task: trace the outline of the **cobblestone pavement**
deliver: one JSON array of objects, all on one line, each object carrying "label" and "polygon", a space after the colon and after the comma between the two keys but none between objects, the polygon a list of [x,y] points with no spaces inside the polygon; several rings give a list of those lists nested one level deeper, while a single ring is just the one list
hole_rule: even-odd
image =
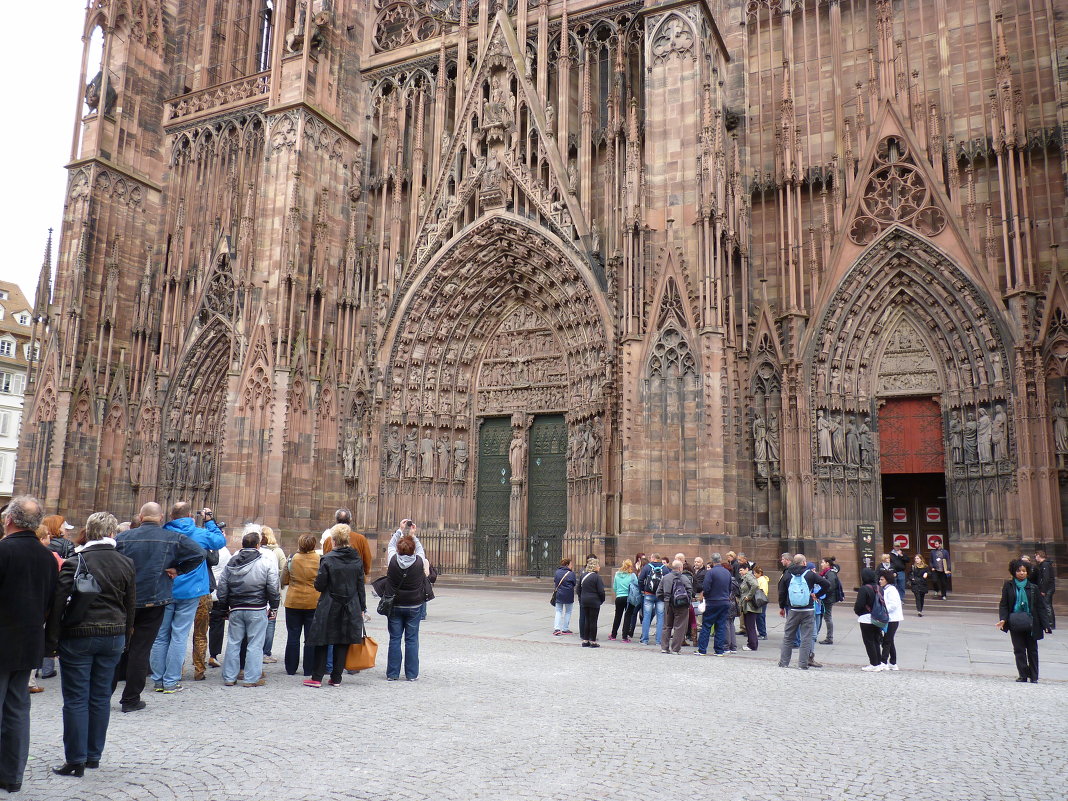
[{"label": "cobblestone pavement", "polygon": [[[752,799],[943,801],[1062,800],[1068,783],[1068,686],[1051,674],[1066,676],[1064,634],[1042,642],[1043,683],[1016,685],[1008,638],[993,631],[988,616],[931,612],[921,621],[908,618],[898,638],[903,670],[869,675],[858,670],[862,648],[850,614],[841,614],[834,647],[819,647],[823,670],[779,669],[775,664],[781,628],[776,617],[761,651],[722,658],[662,655],[657,648],[606,642],[612,608],[601,611],[602,649],[581,649],[575,637],[552,637],[550,608],[539,594],[456,589],[433,602],[421,635],[421,675],[418,683],[384,681],[386,633],[377,615],[370,631],[381,644],[377,668],[345,679],[341,688],[306,689],[279,664],[267,666],[266,688],[224,688],[217,669],[203,682],[191,682],[177,695],[147,694],[148,710],[123,715],[115,704],[104,763],[81,780],[52,776],[48,767],[62,762],[59,681],[34,698],[31,760],[20,797],[37,801],[299,801],[443,799],[627,799],[664,792],[730,801]],[[281,656],[286,631],[280,620],[275,655]]]}]

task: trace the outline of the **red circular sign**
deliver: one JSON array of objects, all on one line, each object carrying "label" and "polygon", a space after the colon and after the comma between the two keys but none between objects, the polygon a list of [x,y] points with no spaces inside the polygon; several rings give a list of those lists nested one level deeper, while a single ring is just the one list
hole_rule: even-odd
[{"label": "red circular sign", "polygon": [[893,537],[893,543],[896,548],[905,549],[909,548],[910,537],[906,534],[895,534]]}]

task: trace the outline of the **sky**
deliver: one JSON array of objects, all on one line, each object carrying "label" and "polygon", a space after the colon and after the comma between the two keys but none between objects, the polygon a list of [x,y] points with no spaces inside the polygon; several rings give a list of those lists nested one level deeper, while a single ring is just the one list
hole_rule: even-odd
[{"label": "sky", "polygon": [[4,178],[0,192],[0,279],[17,282],[32,304],[49,228],[55,228],[54,244],[58,246],[67,174],[64,165],[69,161],[74,122],[80,108],[79,76],[86,0],[48,0],[44,3],[4,1],[6,30],[23,32],[8,38],[0,52],[4,86],[5,125],[0,126],[0,155]]}]

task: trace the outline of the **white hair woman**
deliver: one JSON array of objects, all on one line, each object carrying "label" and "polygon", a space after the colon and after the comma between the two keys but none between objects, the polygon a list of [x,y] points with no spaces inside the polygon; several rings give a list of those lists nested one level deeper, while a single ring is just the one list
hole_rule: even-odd
[{"label": "white hair woman", "polygon": [[[46,653],[58,652],[61,668],[65,764],[52,770],[57,775],[83,777],[85,768],[99,767],[109,723],[113,675],[126,643],[126,634],[133,629],[135,610],[135,570],[133,562],[115,550],[116,517],[106,512],[99,512],[89,516],[75,555],[67,559],[61,570],[46,631]],[[83,593],[78,585],[87,583],[87,573],[99,587],[99,593]]]}]

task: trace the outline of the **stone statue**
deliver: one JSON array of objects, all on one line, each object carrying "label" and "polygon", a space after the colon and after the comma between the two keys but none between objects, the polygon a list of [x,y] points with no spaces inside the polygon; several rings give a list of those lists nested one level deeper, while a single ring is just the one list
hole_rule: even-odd
[{"label": "stone statue", "polygon": [[397,426],[392,426],[389,430],[386,443],[387,460],[386,477],[396,479],[400,477],[402,454],[402,445]]},{"label": "stone statue", "polygon": [[963,425],[963,438],[964,464],[978,464],[977,427],[974,414],[969,412]]},{"label": "stone statue", "polygon": [[450,455],[451,447],[449,439],[447,435],[443,433],[440,436],[437,443],[437,455],[438,459],[437,478],[448,481],[450,473]]},{"label": "stone statue", "polygon": [[1055,449],[1055,453],[1060,457],[1059,461],[1063,462],[1065,456],[1068,456],[1068,408],[1063,401],[1059,400],[1054,403],[1052,415],[1053,417],[1053,428]]},{"label": "stone statue", "polygon": [[834,426],[832,431],[832,435],[834,462],[838,464],[844,464],[846,455],[845,434],[843,420],[843,416],[840,412],[834,419]]},{"label": "stone statue", "polygon": [[991,436],[993,460],[995,463],[1008,459],[1007,424],[1007,417],[1002,404],[996,405],[991,427]]},{"label": "stone statue", "polygon": [[949,435],[951,462],[954,464],[964,464],[963,449],[963,432],[961,423],[958,415],[955,414],[951,416],[949,424]]},{"label": "stone statue", "polygon": [[[100,92],[103,79],[102,69],[96,75],[85,87],[84,100],[91,113],[98,110],[100,103]],[[107,97],[104,107],[104,114],[107,115],[111,113],[115,105],[117,98],[117,93],[109,79],[107,90]]]},{"label": "stone statue", "polygon": [[993,381],[996,383],[1001,383],[1004,379],[1003,365],[1002,364],[999,352],[995,351],[990,355],[990,366],[993,377]]},{"label": "stone statue", "polygon": [[178,449],[177,456],[177,465],[175,479],[175,485],[180,487],[187,485],[188,457],[187,448],[183,446]]},{"label": "stone statue", "polygon": [[363,159],[362,148],[357,147],[355,155],[350,168],[350,179],[349,196],[350,202],[357,203],[362,196],[364,163]]},{"label": "stone statue", "polygon": [[779,460],[780,444],[779,420],[777,414],[773,412],[769,416],[768,420],[766,440],[767,456],[773,472],[777,472],[777,468]]},{"label": "stone statue", "polygon": [[342,457],[344,473],[344,477],[350,481],[354,479],[355,448],[354,441],[350,438],[346,438],[343,449],[343,457]]},{"label": "stone statue", "polygon": [[453,454],[453,480],[459,482],[466,481],[468,454],[466,439],[459,439],[454,443]]},{"label": "stone statue", "polygon": [[838,367],[833,367],[830,372],[829,387],[829,392],[832,394],[839,394],[841,391],[841,374]]},{"label": "stone statue", "polygon": [[430,429],[426,429],[423,436],[419,442],[419,446],[421,466],[420,477],[424,479],[434,479],[434,467],[436,448]]},{"label": "stone statue", "polygon": [[763,416],[758,413],[753,422],[754,452],[754,462],[759,476],[764,477],[768,477],[768,447],[767,424]]},{"label": "stone statue", "polygon": [[526,452],[526,445],[523,432],[517,429],[513,433],[513,438],[509,448],[509,460],[512,479],[522,479],[524,475]]},{"label": "stone statue", "polygon": [[201,453],[193,449],[190,456],[190,462],[188,472],[187,484],[191,487],[196,487],[200,486],[201,480]]},{"label": "stone statue", "polygon": [[568,189],[569,193],[573,195],[577,194],[578,188],[578,179],[577,166],[575,160],[573,159],[568,161],[567,169]]},{"label": "stone statue", "polygon": [[860,465],[870,467],[872,463],[871,450],[872,452],[872,441],[869,417],[865,414],[857,427],[857,432],[859,443],[859,451]]},{"label": "stone statue", "polygon": [[203,454],[201,461],[200,477],[201,489],[210,489],[213,481],[213,452],[207,449]]},{"label": "stone statue", "polygon": [[860,465],[860,447],[857,427],[854,416],[849,416],[846,421],[845,430],[845,460],[847,465]]},{"label": "stone statue", "polygon": [[992,422],[986,409],[980,407],[978,411],[977,430],[977,450],[979,463],[984,464],[993,462],[992,447]]},{"label": "stone statue", "polygon": [[417,431],[413,428],[408,431],[405,437],[404,446],[404,477],[413,479],[417,477],[419,472],[418,460],[419,444]]},{"label": "stone statue", "polygon": [[817,421],[816,421],[818,441],[818,454],[821,461],[827,463],[833,462],[834,456],[833,439],[834,423],[829,418],[823,409],[817,410]]},{"label": "stone statue", "polygon": [[545,133],[549,136],[554,136],[555,132],[556,114],[554,106],[549,102],[545,107],[545,117],[547,130]]}]

